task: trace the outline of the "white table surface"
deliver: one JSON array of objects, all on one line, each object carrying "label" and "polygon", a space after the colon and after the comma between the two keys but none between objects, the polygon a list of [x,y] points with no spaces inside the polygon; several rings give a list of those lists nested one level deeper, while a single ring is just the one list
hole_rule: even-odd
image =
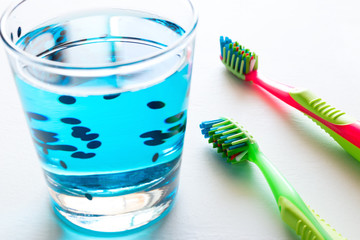
[{"label": "white table surface", "polygon": [[[241,42],[260,56],[260,71],[272,79],[292,85],[308,88],[336,106],[360,120],[360,68],[360,6],[358,1],[315,1],[311,0],[295,1],[277,0],[269,1],[263,0],[253,1],[233,0],[209,1],[197,0],[200,17],[197,35],[190,102],[179,193],[175,207],[164,220],[143,231],[136,234],[112,238],[116,240],[160,239],[174,240],[257,239],[299,239],[281,220],[274,199],[262,175],[254,165],[231,166],[224,163],[221,158],[202,137],[198,125],[201,121],[216,118],[223,115],[233,117],[243,124],[255,137],[266,156],[272,161],[308,204],[339,232],[350,239],[360,239],[360,163],[350,156],[308,118],[253,85],[240,82],[225,70],[219,59],[219,35],[226,35]],[[46,185],[32,144],[4,50],[2,45],[0,51],[0,212],[0,240],[20,239],[33,240],[68,240],[72,239],[89,240],[102,238],[82,235],[66,227],[58,221],[50,208]],[[0,0],[0,11],[4,9],[12,0]]]}]

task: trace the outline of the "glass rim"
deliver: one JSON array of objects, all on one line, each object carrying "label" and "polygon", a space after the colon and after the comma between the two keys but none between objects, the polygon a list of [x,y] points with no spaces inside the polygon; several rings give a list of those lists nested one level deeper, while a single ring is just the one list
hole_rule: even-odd
[{"label": "glass rim", "polygon": [[127,66],[132,67],[130,66],[140,65],[145,62],[148,63],[151,61],[164,58],[165,57],[172,52],[180,48],[191,39],[194,34],[198,21],[198,13],[196,8],[191,0],[184,0],[190,4],[192,15],[191,29],[182,36],[173,44],[165,48],[161,51],[142,58],[138,58],[138,59],[121,63],[116,63],[118,62],[104,64],[94,65],[89,66],[83,65],[77,65],[73,63],[66,63],[54,61],[43,58],[39,58],[33,55],[26,52],[17,46],[5,32],[7,21],[13,11],[19,6],[23,3],[30,0],[17,0],[8,6],[2,15],[0,19],[0,37],[5,44],[6,47],[14,54],[22,57],[21,61],[25,61],[31,64],[36,64],[41,65],[48,68],[67,69],[76,70],[101,70],[118,68]]}]

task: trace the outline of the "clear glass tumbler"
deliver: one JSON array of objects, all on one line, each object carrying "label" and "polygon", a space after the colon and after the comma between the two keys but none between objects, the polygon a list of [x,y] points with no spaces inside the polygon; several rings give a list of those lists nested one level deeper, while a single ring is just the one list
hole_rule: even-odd
[{"label": "clear glass tumbler", "polygon": [[140,227],[163,217],[172,207],[178,186],[178,177],[187,116],[187,110],[197,15],[190,0],[71,0],[24,0],[13,3],[2,16],[0,33],[3,40],[37,153],[46,178],[55,212],[65,221],[78,227],[99,232],[120,232]]}]

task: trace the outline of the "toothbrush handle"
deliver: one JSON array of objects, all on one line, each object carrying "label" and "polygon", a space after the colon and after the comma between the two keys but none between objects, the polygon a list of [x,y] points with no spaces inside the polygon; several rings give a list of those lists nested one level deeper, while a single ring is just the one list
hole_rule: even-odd
[{"label": "toothbrush handle", "polygon": [[331,106],[324,101],[308,90],[295,90],[288,93],[293,100],[296,108],[304,113],[326,132],[341,146],[350,154],[356,159],[360,161],[360,122],[350,116],[342,111]]},{"label": "toothbrush handle", "polygon": [[[296,232],[296,234],[300,236],[302,240],[322,239],[326,240],[330,239],[335,240],[344,240],[346,239],[322,219],[309,207],[307,207],[307,211],[310,212],[317,222],[317,226],[319,223],[322,229],[321,230],[316,227],[313,222],[313,219],[309,219],[298,207],[289,200],[281,196],[278,203],[282,220]],[[325,230],[328,236],[325,237],[319,233]]]},{"label": "toothbrush handle", "polygon": [[290,227],[304,240],[311,240],[315,239],[320,240],[343,240],[345,239],[332,228],[322,219],[311,210],[303,201],[299,195],[294,189],[270,162],[266,158],[260,151],[255,149],[254,151],[250,151],[250,158],[260,169],[265,177],[272,191],[279,208],[282,220]]},{"label": "toothbrush handle", "polygon": [[257,76],[257,72],[252,72],[247,78],[263,88],[281,100],[297,109],[305,114],[323,129],[351,155],[356,159],[360,161],[360,122],[350,116],[342,111],[328,104],[309,90],[299,89],[275,82],[264,79]]}]

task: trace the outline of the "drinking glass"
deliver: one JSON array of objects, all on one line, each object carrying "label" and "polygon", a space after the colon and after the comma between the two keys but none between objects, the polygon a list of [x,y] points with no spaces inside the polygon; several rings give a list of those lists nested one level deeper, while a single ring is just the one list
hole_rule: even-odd
[{"label": "drinking glass", "polygon": [[187,113],[197,15],[192,3],[188,0],[25,0],[14,2],[2,16],[0,33],[6,50],[34,144],[47,182],[52,204],[56,214],[65,221],[78,227],[98,232],[119,232],[137,228],[160,219],[171,209],[177,192]]}]

